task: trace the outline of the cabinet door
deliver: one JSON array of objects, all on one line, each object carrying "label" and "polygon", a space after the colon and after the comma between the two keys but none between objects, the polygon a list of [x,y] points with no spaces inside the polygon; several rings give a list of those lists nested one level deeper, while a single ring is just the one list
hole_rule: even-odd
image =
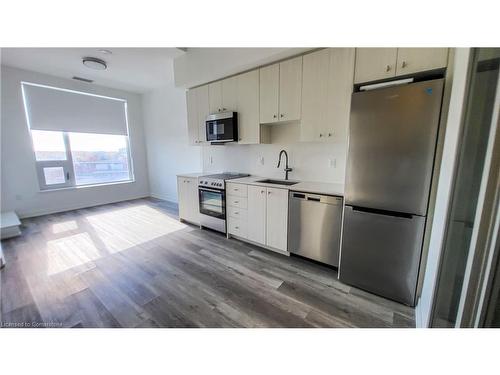
[{"label": "cabinet door", "polygon": [[257,186],[248,186],[248,191],[247,230],[247,238],[252,241],[265,245],[266,243],[266,188]]},{"label": "cabinet door", "polygon": [[279,93],[279,71],[280,67],[279,63],[259,69],[260,80],[260,93],[259,97],[260,109],[260,123],[270,123],[278,121]]},{"label": "cabinet door", "polygon": [[238,92],[237,98],[238,106],[238,121],[239,143],[246,144],[256,144],[260,143],[259,101],[259,70],[255,70],[238,76],[237,90]]},{"label": "cabinet door", "polygon": [[199,145],[199,130],[198,115],[196,95],[196,89],[191,89],[186,92],[187,113],[187,117],[188,136],[189,144],[194,145]]},{"label": "cabinet door", "polygon": [[219,81],[218,82],[214,82],[209,84],[208,86],[209,108],[209,113],[211,114],[221,112],[223,107],[222,104],[222,83],[223,82]]},{"label": "cabinet door", "polygon": [[324,49],[319,51],[305,55],[303,59],[302,101],[301,137],[301,141],[315,141],[319,140],[323,125],[326,121],[327,107],[328,86],[329,50]]},{"label": "cabinet door", "polygon": [[327,79],[328,83],[328,89],[326,111],[326,118],[323,129],[319,135],[326,141],[343,142],[347,142],[347,136],[349,124],[351,98],[353,90],[354,69],[355,59],[355,48],[333,48],[329,50],[329,66]]},{"label": "cabinet door", "polygon": [[288,213],[288,190],[275,188],[267,188],[266,231],[266,245],[283,251],[287,251],[287,235]]},{"label": "cabinet door", "polygon": [[199,199],[198,197],[197,178],[177,177],[178,191],[179,217],[184,220],[188,221],[195,224],[199,224]]},{"label": "cabinet door", "polygon": [[279,68],[279,120],[283,121],[300,120],[301,114],[302,78],[302,56],[282,62]]},{"label": "cabinet door", "polygon": [[208,85],[204,85],[195,89],[196,91],[196,99],[198,119],[198,143],[206,143],[206,118],[209,113],[209,92]]},{"label": "cabinet door", "polygon": [[222,111],[224,112],[229,111],[233,111],[238,112],[238,104],[237,97],[238,93],[237,91],[238,83],[236,75],[235,77],[231,77],[223,80],[222,83]]},{"label": "cabinet door", "polygon": [[393,77],[395,76],[396,72],[397,48],[357,48],[356,51],[355,78],[355,83],[361,83]]},{"label": "cabinet door", "polygon": [[401,75],[411,74],[417,72],[424,71],[446,67],[448,58],[448,48],[399,48],[398,52],[396,74]]}]

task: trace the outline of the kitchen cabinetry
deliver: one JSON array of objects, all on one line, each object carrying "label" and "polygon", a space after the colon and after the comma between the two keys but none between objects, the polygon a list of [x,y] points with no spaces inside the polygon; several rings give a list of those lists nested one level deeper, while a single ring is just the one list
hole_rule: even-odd
[{"label": "kitchen cabinetry", "polygon": [[209,100],[208,85],[204,85],[187,91],[186,95],[187,103],[188,125],[188,136],[190,144],[195,145],[199,145],[206,142],[206,132],[205,123],[206,117],[209,113]]},{"label": "kitchen cabinetry", "polygon": [[248,222],[247,235],[248,233],[248,239],[257,243],[264,245],[266,244],[266,204],[267,200],[266,195],[266,188],[258,186],[248,186],[248,202],[249,206],[247,214]]},{"label": "kitchen cabinetry", "polygon": [[179,215],[180,219],[187,221],[191,223],[199,225],[199,202],[197,181],[198,181],[196,177],[186,177],[178,176],[177,179],[178,193]]},{"label": "kitchen cabinetry", "polygon": [[355,83],[360,83],[372,81],[429,70],[446,67],[447,65],[448,48],[357,48],[356,53]]},{"label": "kitchen cabinetry", "polygon": [[301,114],[302,86],[302,56],[301,56],[276,64],[269,66],[260,69],[260,123],[273,123],[283,121],[291,121],[300,120]]},{"label": "kitchen cabinetry", "polygon": [[278,121],[279,95],[279,64],[275,64],[260,69],[260,93],[259,97],[260,103],[260,123],[270,123]]},{"label": "kitchen cabinetry", "polygon": [[237,111],[237,77],[232,77],[219,81],[208,84],[209,100],[209,110],[210,114],[221,112],[232,111]]},{"label": "kitchen cabinetry", "polygon": [[287,235],[288,213],[288,191],[284,189],[272,188],[267,187],[266,218],[266,245],[280,250],[287,251]]},{"label": "kitchen cabinetry", "polygon": [[259,186],[236,184],[231,184],[231,186],[239,186],[240,194],[236,196],[234,191],[228,193],[228,232],[233,235],[247,239],[253,242],[275,250],[287,251],[288,200],[288,192],[286,189],[270,188]]},{"label": "kitchen cabinetry", "polygon": [[237,99],[238,125],[238,135],[240,144],[257,144],[264,140],[261,137],[261,132],[259,118],[259,70],[255,70],[237,76]]},{"label": "kitchen cabinetry", "polygon": [[397,75],[402,75],[411,74],[416,72],[442,68],[447,66],[448,54],[448,48],[398,48],[398,54],[396,72]]},{"label": "kitchen cabinetry", "polygon": [[349,122],[351,95],[353,90],[353,82],[355,50],[351,48],[334,48],[320,50],[303,56],[302,105],[301,132],[301,141],[345,141]]}]

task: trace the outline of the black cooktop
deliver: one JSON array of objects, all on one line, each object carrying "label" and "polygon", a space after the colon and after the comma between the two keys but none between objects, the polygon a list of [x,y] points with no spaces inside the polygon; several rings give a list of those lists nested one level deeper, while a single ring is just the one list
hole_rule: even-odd
[{"label": "black cooktop", "polygon": [[251,176],[249,174],[228,172],[224,172],[224,173],[215,174],[211,175],[205,175],[201,177],[206,178],[208,178],[225,180],[239,178]]}]

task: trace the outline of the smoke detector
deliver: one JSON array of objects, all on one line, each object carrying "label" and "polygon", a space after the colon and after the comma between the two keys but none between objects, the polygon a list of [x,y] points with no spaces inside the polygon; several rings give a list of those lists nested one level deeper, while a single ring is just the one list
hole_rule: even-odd
[{"label": "smoke detector", "polygon": [[83,64],[90,69],[97,70],[105,70],[107,69],[107,65],[105,61],[101,59],[92,57],[84,57],[82,60]]}]

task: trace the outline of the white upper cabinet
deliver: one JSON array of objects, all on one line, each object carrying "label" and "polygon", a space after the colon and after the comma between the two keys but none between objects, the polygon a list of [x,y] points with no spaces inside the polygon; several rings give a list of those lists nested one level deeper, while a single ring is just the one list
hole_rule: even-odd
[{"label": "white upper cabinet", "polygon": [[237,76],[237,96],[238,128],[238,133],[239,143],[244,144],[255,144],[260,143],[260,132],[259,109],[259,70],[255,70]]},{"label": "white upper cabinet", "polygon": [[356,50],[355,83],[360,83],[394,77],[396,73],[397,48],[357,48]]},{"label": "white upper cabinet", "polygon": [[231,111],[238,111],[238,102],[237,98],[238,94],[238,80],[236,76],[221,80],[222,88],[222,112]]},{"label": "white upper cabinet", "polygon": [[284,251],[287,251],[287,233],[288,211],[288,190],[276,188],[267,188],[266,221],[266,242],[267,246]]},{"label": "white upper cabinet", "polygon": [[396,74],[401,75],[411,74],[416,72],[442,68],[447,66],[448,56],[448,48],[399,48],[398,51]]},{"label": "white upper cabinet", "polygon": [[446,67],[448,58],[448,48],[357,48],[356,53],[355,83],[361,83],[404,75]]},{"label": "white upper cabinet", "polygon": [[219,112],[222,112],[223,105],[222,100],[222,84],[221,80],[216,82],[211,83],[208,85],[209,107],[209,113],[211,114]]},{"label": "white upper cabinet", "polygon": [[301,116],[302,78],[302,56],[301,56],[279,63],[279,121],[287,121],[300,120]]},{"label": "white upper cabinet", "polygon": [[303,63],[301,141],[344,141],[347,134],[349,120],[351,96],[353,89],[354,62],[355,52],[353,48],[334,48],[320,50],[304,56]]},{"label": "white upper cabinet", "polygon": [[260,106],[260,123],[272,123],[278,121],[279,103],[279,92],[280,84],[279,80],[280,76],[279,71],[279,64],[275,64],[259,69],[260,75],[260,100],[259,98]]},{"label": "white upper cabinet", "polygon": [[209,105],[208,86],[204,85],[187,91],[186,95],[187,101],[188,125],[188,130],[189,144],[198,145],[206,142],[206,129],[205,125],[206,117],[209,113]]}]

